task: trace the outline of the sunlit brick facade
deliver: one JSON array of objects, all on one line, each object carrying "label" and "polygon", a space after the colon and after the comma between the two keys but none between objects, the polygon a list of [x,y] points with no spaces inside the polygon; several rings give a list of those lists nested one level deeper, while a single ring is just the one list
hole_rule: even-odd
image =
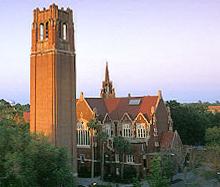
[{"label": "sunlit brick facade", "polygon": [[76,83],[75,76],[76,72],[75,67],[75,55],[74,36],[73,15],[72,10],[68,8],[65,10],[62,8],[60,9],[54,4],[47,9],[35,9],[33,12],[32,35],[32,41],[30,61],[30,128],[31,132],[43,133],[44,135],[48,136],[50,142],[57,146],[66,147],[71,155],[73,155],[73,167],[76,168],[74,163],[76,154],[75,143],[75,131],[75,101]]}]

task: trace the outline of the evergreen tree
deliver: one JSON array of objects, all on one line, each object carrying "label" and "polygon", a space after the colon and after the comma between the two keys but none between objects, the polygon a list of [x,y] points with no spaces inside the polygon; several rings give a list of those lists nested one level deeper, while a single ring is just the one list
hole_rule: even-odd
[{"label": "evergreen tree", "polygon": [[169,181],[166,176],[163,175],[161,163],[161,158],[158,154],[157,156],[155,156],[153,160],[152,159],[150,174],[148,178],[148,181],[150,185],[150,187],[166,187],[170,186],[169,183]]}]

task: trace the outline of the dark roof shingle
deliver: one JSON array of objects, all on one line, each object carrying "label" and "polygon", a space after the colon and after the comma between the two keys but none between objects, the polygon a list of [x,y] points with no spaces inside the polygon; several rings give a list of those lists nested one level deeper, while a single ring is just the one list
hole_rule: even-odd
[{"label": "dark roof shingle", "polygon": [[[145,96],[141,97],[131,97],[113,98],[109,98],[105,99],[101,98],[85,98],[87,102],[90,106],[92,109],[96,108],[97,113],[102,121],[107,112],[108,113],[111,119],[114,120],[120,120],[125,113],[129,113],[127,114],[133,119],[135,119],[138,114],[141,113],[148,119],[152,118],[151,117],[151,108],[156,106],[158,100],[158,96]],[[133,99],[133,100],[138,99],[140,99],[140,104],[135,105],[131,105],[130,106],[129,101]]]}]

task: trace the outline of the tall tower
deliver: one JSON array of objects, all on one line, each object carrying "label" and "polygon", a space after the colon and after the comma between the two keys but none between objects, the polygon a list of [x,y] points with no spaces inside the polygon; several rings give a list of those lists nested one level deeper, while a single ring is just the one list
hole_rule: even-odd
[{"label": "tall tower", "polygon": [[105,80],[102,83],[102,88],[100,94],[101,97],[104,98],[115,98],[115,89],[113,87],[112,81],[110,81],[109,71],[108,67],[108,63],[106,62],[105,76]]},{"label": "tall tower", "polygon": [[[32,42],[30,62],[30,130],[33,132],[37,132],[42,133],[49,137],[50,142],[55,145],[66,147],[75,161],[76,154],[75,119],[75,103],[76,81],[75,56],[74,37],[73,15],[72,10],[68,8],[65,10],[62,8],[60,9],[54,4],[47,9],[39,10],[38,8],[33,11],[32,36]],[[75,162],[73,161],[73,167],[76,168]]]}]

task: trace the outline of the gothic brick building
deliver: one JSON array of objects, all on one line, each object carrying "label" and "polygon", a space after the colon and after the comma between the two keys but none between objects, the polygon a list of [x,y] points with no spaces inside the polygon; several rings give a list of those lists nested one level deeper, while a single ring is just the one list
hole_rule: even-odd
[{"label": "gothic brick building", "polygon": [[[117,152],[115,152],[113,138],[116,136],[121,136],[127,139],[131,144],[131,149],[130,153],[127,153],[125,157],[125,167],[133,167],[138,175],[144,177],[150,169],[150,160],[156,151],[157,152],[162,151],[177,154],[181,149],[182,144],[177,132],[173,132],[172,127],[172,121],[168,107],[167,109],[160,90],[157,95],[151,96],[134,97],[129,95],[128,97],[115,97],[115,91],[109,77],[108,65],[106,65],[105,80],[102,84],[102,90],[101,88],[100,98],[85,98],[82,92],[76,104],[77,120],[77,143],[78,165],[78,172],[82,175],[86,168],[89,173],[91,170],[91,156],[92,152],[91,147],[91,139],[89,130],[87,125],[89,121],[95,118],[101,123],[102,129],[104,131],[108,134],[108,140],[105,149],[105,174],[117,177],[120,173],[120,165],[123,160]],[[100,169],[100,152],[99,143],[95,147],[95,159],[94,161],[96,165],[95,169],[97,174],[99,174]],[[173,145],[177,145],[177,148]]]}]

